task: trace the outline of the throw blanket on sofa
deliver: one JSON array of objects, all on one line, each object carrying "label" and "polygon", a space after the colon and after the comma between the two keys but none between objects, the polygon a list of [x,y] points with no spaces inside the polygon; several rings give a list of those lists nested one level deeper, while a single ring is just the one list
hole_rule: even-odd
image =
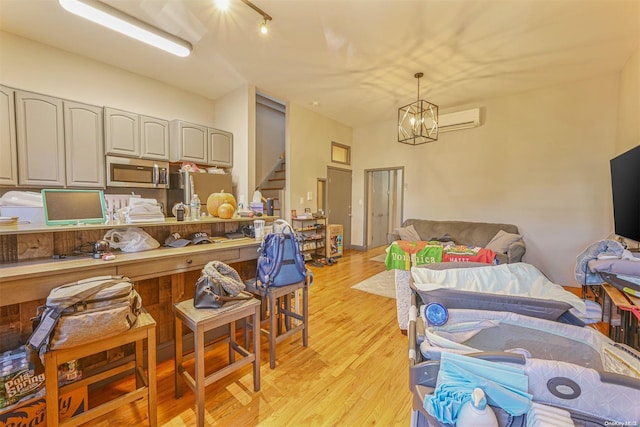
[{"label": "throw blanket on sofa", "polygon": [[404,240],[399,240],[392,243],[387,249],[387,255],[385,261],[386,269],[410,270],[411,266],[416,266],[441,262],[480,262],[488,264],[495,264],[496,254],[494,251],[485,248],[471,247],[463,245],[443,245],[436,241],[428,242],[423,241],[415,242],[411,242]]},{"label": "throw blanket on sofa", "polygon": [[397,269],[400,270],[410,270],[411,266],[428,264],[442,261],[443,251],[442,246],[423,241],[415,242],[411,242],[404,240],[399,240],[394,242],[388,247],[385,262],[387,270]]},{"label": "throw blanket on sofa", "polygon": [[464,246],[465,245],[457,245],[453,246],[444,246],[443,262],[480,262],[488,264],[492,264],[495,263],[496,257],[496,253],[492,250],[484,248]]}]

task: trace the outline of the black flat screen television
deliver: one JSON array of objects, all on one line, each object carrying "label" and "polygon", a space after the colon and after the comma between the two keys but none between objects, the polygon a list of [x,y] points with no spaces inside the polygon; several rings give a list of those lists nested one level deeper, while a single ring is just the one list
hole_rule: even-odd
[{"label": "black flat screen television", "polygon": [[612,189],[615,234],[622,237],[638,242],[640,242],[640,145],[630,150],[617,156],[610,161]]}]

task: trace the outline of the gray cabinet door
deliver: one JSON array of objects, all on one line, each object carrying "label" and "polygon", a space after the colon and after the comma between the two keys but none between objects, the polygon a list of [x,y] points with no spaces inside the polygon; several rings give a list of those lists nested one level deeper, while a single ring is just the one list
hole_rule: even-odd
[{"label": "gray cabinet door", "polygon": [[14,90],[0,85],[0,151],[2,155],[0,158],[0,185],[17,185],[18,181],[17,162],[17,154],[15,124],[15,115]]},{"label": "gray cabinet door", "polygon": [[209,147],[208,145],[209,152],[207,164],[223,167],[233,167],[233,133],[215,129],[208,129]]},{"label": "gray cabinet door", "polygon": [[24,186],[47,187],[59,187],[64,186],[65,178],[65,160],[62,100],[47,96],[21,91],[16,91],[16,137],[17,135],[19,184]]},{"label": "gray cabinet door", "polygon": [[104,114],[105,138],[105,150],[107,154],[120,155],[130,157],[140,157],[140,145],[139,116],[136,114],[107,107],[104,107]]},{"label": "gray cabinet door", "polygon": [[208,157],[208,149],[207,145],[208,137],[207,128],[203,126],[181,121],[176,121],[172,123],[174,127],[173,133],[172,150],[172,156],[171,161],[180,161],[193,162],[199,164],[206,164]]},{"label": "gray cabinet door", "polygon": [[169,149],[169,122],[165,120],[146,116],[140,116],[141,157],[149,159],[163,160],[168,161],[170,156]]},{"label": "gray cabinet door", "polygon": [[103,145],[103,113],[101,107],[72,102],[64,101],[64,108],[66,167],[66,185],[73,187],[105,187],[105,162]]}]

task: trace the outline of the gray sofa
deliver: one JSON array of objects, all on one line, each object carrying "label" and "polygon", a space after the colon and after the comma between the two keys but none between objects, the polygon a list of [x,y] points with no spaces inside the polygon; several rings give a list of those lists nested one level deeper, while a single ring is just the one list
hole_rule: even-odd
[{"label": "gray sofa", "polygon": [[[501,230],[512,235],[519,235],[519,231],[517,226],[511,224],[489,223],[458,221],[440,221],[417,219],[408,219],[403,222],[402,227],[406,227],[413,225],[421,240],[453,240],[456,244],[469,246],[486,247]],[[508,263],[520,262],[525,253],[526,248],[523,239],[520,238],[504,247],[504,252],[496,251],[499,264]],[[396,229],[393,233],[389,233],[387,237],[389,243],[401,239]]]}]

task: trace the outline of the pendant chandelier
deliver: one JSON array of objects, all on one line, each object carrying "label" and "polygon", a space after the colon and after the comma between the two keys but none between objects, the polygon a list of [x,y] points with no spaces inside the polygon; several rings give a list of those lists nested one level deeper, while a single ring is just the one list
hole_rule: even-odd
[{"label": "pendant chandelier", "polygon": [[438,139],[438,106],[427,101],[420,99],[420,78],[425,75],[420,72],[413,75],[418,81],[418,86],[417,101],[398,109],[398,142],[410,145],[418,145],[435,141]]}]

